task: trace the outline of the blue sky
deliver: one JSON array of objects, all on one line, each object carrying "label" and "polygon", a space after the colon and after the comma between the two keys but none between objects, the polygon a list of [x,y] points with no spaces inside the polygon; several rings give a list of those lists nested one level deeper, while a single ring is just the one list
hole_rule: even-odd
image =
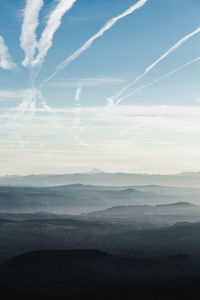
[{"label": "blue sky", "polygon": [[[1,126],[0,143],[2,174],[52,173],[81,172],[96,167],[111,172],[119,171],[128,172],[171,173],[200,170],[200,159],[198,155],[200,147],[197,137],[200,129],[199,115],[200,91],[199,87],[200,61],[191,64],[150,86],[140,90],[134,94],[135,90],[153,81],[200,56],[200,33],[194,35],[159,63],[139,81],[121,94],[114,101],[123,98],[118,105],[108,105],[108,98],[114,97],[123,87],[132,82],[182,38],[191,33],[200,26],[199,16],[200,4],[198,0],[149,0],[141,7],[115,24],[92,44],[93,45],[41,87],[41,84],[55,72],[57,66],[78,49],[104,26],[107,21],[119,15],[138,2],[134,0],[77,0],[72,7],[64,14],[61,24],[52,39],[52,44],[39,67],[23,66],[24,50],[20,45],[20,39],[24,17],[25,0],[0,0],[0,34],[9,52],[9,57],[16,66],[7,70],[0,68],[0,122]],[[40,11],[36,34],[39,41],[50,15],[60,1],[44,0],[44,5]]]}]

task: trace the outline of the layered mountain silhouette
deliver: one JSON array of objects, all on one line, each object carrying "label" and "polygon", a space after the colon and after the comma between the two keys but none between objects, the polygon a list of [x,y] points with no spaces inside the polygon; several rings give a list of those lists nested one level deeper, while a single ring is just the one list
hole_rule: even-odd
[{"label": "layered mountain silhouette", "polygon": [[109,208],[113,206],[134,205],[139,205],[166,204],[174,202],[188,202],[188,200],[194,203],[199,203],[199,189],[153,186],[142,186],[112,187],[76,184],[75,184],[73,185],[69,185],[49,187],[24,187],[0,186],[0,210],[9,212],[25,212],[42,211],[63,212],[73,214],[78,214],[82,212],[86,212]]},{"label": "layered mountain silhouette", "polygon": [[64,251],[56,250],[54,251],[42,251],[23,254],[7,262],[0,270],[0,281],[2,285],[6,286],[10,289],[18,292],[31,294],[37,297],[51,297],[58,299],[71,296],[86,295],[96,291],[104,291],[104,298],[108,290],[113,290],[113,296],[117,295],[118,290],[126,288],[126,291],[130,291],[137,296],[138,290],[146,291],[155,289],[163,291],[164,294],[165,289],[178,289],[181,296],[185,290],[191,293],[198,289],[198,285],[200,281],[200,258],[188,255],[179,255],[158,259],[149,257],[147,258],[128,257],[112,255],[96,250],[82,250]]}]

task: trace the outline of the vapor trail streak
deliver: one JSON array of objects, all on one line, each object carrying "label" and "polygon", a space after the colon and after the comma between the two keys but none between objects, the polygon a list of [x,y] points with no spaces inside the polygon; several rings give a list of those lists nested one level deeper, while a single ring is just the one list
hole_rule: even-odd
[{"label": "vapor trail streak", "polygon": [[42,85],[43,85],[50,80],[59,72],[63,69],[73,61],[78,58],[81,54],[89,48],[90,48],[94,41],[100,37],[107,31],[112,28],[115,23],[116,23],[121,19],[122,19],[131,14],[136,10],[140,8],[146,4],[148,0],[141,0],[139,1],[133,5],[123,13],[111,19],[94,35],[84,43],[82,47],[81,47],[57,66],[56,71],[49,77],[44,81]]},{"label": "vapor trail streak", "polygon": [[118,105],[120,102],[129,97],[146,88],[155,84],[163,79],[164,79],[172,75],[178,71],[196,62],[200,61],[200,57],[197,57],[197,58],[190,61],[178,67],[162,76],[154,80],[149,83],[138,88],[134,91],[125,96],[118,99],[116,103],[113,105]]},{"label": "vapor trail streak", "polygon": [[200,32],[200,27],[197,28],[197,29],[182,38],[177,42],[170,48],[158,59],[152,64],[146,68],[144,72],[135,79],[135,81],[130,83],[122,88],[118,93],[111,97],[107,99],[108,101],[111,105],[114,104],[115,100],[119,98],[126,90],[132,86],[134,86],[138,81],[144,77],[158,64],[167,57],[173,52],[177,49],[189,39]]},{"label": "vapor trail streak", "polygon": [[39,24],[39,15],[40,11],[44,4],[43,0],[27,0],[26,2],[26,6],[24,10],[24,20],[22,26],[20,40],[20,45],[22,49],[23,49],[25,53],[25,57],[22,63],[22,65],[26,66],[30,66],[31,62],[34,57],[37,46],[37,43],[36,30]]},{"label": "vapor trail streak", "polygon": [[76,113],[75,117],[73,121],[72,132],[74,129],[75,133],[74,135],[75,139],[76,139],[82,142],[80,138],[80,134],[83,129],[81,125],[80,113],[81,113],[80,99],[82,90],[82,88],[81,83],[80,85],[77,89],[75,94],[75,98],[74,99],[76,103]]},{"label": "vapor trail streak", "polygon": [[79,86],[76,91],[75,98],[76,103],[79,103],[80,102],[80,98],[82,89],[82,86]]},{"label": "vapor trail streak", "polygon": [[15,68],[16,64],[12,61],[12,59],[10,55],[7,47],[2,36],[0,34],[0,67],[6,70],[9,70]]},{"label": "vapor trail streak", "polygon": [[65,13],[70,10],[77,0],[60,0],[55,9],[50,13],[48,21],[46,27],[43,32],[40,40],[38,44],[38,54],[36,58],[32,62],[32,66],[41,65],[48,51],[51,47],[53,43],[53,38],[56,31],[57,31],[61,24],[62,19]]}]

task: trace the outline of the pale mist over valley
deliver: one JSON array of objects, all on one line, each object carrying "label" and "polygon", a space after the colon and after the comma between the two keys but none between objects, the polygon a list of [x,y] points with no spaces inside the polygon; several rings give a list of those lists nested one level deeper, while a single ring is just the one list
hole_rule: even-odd
[{"label": "pale mist over valley", "polygon": [[200,292],[200,95],[199,87],[200,1],[193,0],[0,0],[0,185],[0,298],[5,299],[47,300],[82,299],[197,299]]}]

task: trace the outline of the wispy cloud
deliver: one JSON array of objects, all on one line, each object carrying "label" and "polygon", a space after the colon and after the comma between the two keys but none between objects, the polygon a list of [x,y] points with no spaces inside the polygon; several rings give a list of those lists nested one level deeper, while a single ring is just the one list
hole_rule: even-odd
[{"label": "wispy cloud", "polygon": [[[164,105],[123,105],[119,106],[114,106],[110,112],[109,110],[109,115],[105,115],[105,111],[106,111],[105,107],[101,106],[93,107],[82,107],[81,112],[82,118],[90,116],[93,117],[96,113],[95,118],[97,116],[96,120],[98,123],[101,119],[97,117],[104,115],[105,119],[109,118],[113,115],[118,115],[130,117],[130,122],[132,116],[137,116],[143,115],[147,116],[162,115],[192,115],[190,116],[196,115],[200,115],[200,106],[194,106]],[[67,120],[65,117],[70,115],[70,122],[71,122],[76,111],[76,107],[62,107],[60,108],[55,108],[53,111],[57,114],[59,119],[63,120]],[[42,107],[37,107],[36,111],[40,113],[47,114],[49,112]],[[49,121],[52,120],[52,116],[49,114]]]},{"label": "wispy cloud", "polygon": [[80,102],[80,98],[82,89],[82,86],[79,86],[76,91],[75,96],[75,100],[78,104]]},{"label": "wispy cloud", "polygon": [[16,65],[12,60],[11,55],[10,57],[9,51],[6,45],[2,36],[0,34],[0,67],[6,70],[8,70],[12,69],[16,67]]},{"label": "wispy cloud", "polygon": [[[164,79],[168,77],[185,68],[195,63],[200,61],[200,57],[197,57],[197,58],[190,61],[176,68],[160,77],[154,80],[149,83],[142,86],[136,89],[130,93],[129,94],[117,99],[117,102],[116,100],[115,105],[117,105],[124,100],[140,91],[155,84]],[[113,104],[115,103],[110,103]]]},{"label": "wispy cloud", "polygon": [[[64,15],[74,4],[78,0],[60,0],[59,2],[50,14],[48,18],[47,24],[43,32],[39,41],[37,39],[36,31],[39,24],[39,14],[44,4],[44,0],[26,0],[26,6],[24,10],[24,18],[22,26],[21,34],[20,39],[20,47],[24,50],[25,54],[25,58],[22,63],[25,66],[33,67],[34,66],[41,65],[48,51],[51,47],[53,42],[53,38],[55,33],[60,26],[62,19]],[[38,48],[38,53],[36,59],[34,57]]]},{"label": "wispy cloud", "polygon": [[0,90],[0,98],[4,99],[5,98],[16,99],[20,99],[24,98],[27,94],[29,90],[30,89],[26,89],[24,90]]},{"label": "wispy cloud", "polygon": [[20,39],[20,45],[22,49],[23,49],[25,53],[25,57],[22,63],[25,66],[30,66],[35,54],[37,46],[37,41],[36,30],[39,24],[39,15],[40,11],[44,4],[43,0],[27,0],[26,2],[26,6],[24,10],[24,18],[22,26],[21,34]]},{"label": "wispy cloud", "polygon": [[197,29],[180,39],[177,43],[170,48],[158,59],[152,64],[145,69],[144,73],[136,78],[135,82],[137,82],[148,73],[159,63],[169,55],[177,49],[188,40],[195,35],[199,33],[200,33],[200,27],[197,28]]},{"label": "wispy cloud", "polygon": [[70,10],[77,0],[60,0],[55,9],[50,13],[46,27],[43,32],[40,40],[38,44],[38,54],[36,58],[32,62],[32,66],[41,65],[48,51],[51,47],[53,43],[53,38],[56,31],[57,31],[61,24],[62,19],[65,13],[69,10]]},{"label": "wispy cloud", "polygon": [[162,55],[153,63],[145,69],[145,71],[140,75],[132,82],[123,87],[118,93],[107,99],[109,104],[114,104],[115,100],[119,98],[127,89],[135,85],[138,81],[144,77],[154,68],[162,61],[167,57],[173,52],[180,47],[188,40],[197,34],[200,33],[200,27],[197,28],[197,29],[185,36],[179,40]]},{"label": "wispy cloud", "polygon": [[[52,121],[52,116],[45,111],[44,114],[37,114],[36,118],[30,121],[26,118],[22,118],[20,123],[13,128],[13,123],[6,123],[5,119],[1,121],[0,134],[2,134],[0,142],[0,162],[3,172],[9,174],[18,170],[22,172],[36,173],[45,171],[49,173],[75,171],[75,168],[70,169],[68,164],[77,164],[77,171],[80,171],[80,164],[86,164],[86,169],[90,169],[92,166],[96,165],[106,171],[132,171],[134,165],[134,171],[145,172],[175,172],[186,169],[188,170],[187,164],[191,164],[197,169],[199,165],[200,161],[199,157],[200,145],[199,139],[195,138],[199,135],[200,129],[200,106],[164,106],[160,105],[146,106],[130,106],[123,105],[113,107],[110,114],[105,114],[105,108],[101,107],[83,107],[81,111],[82,123],[93,120],[94,112],[100,112],[95,119],[93,126],[88,127],[87,132],[81,133],[80,140],[72,131],[72,134],[68,131],[71,127],[76,107],[72,107],[56,110],[57,115],[62,127]],[[27,162],[22,170],[21,166],[22,160]],[[14,134],[18,132],[21,134],[21,139]],[[155,164],[156,160],[160,163]],[[45,115],[47,118],[41,118]]]},{"label": "wispy cloud", "polygon": [[[82,88],[81,84],[76,90],[75,96],[74,100],[76,104],[76,113],[75,117],[73,121],[73,127],[76,128],[79,133],[80,133],[81,129],[81,118],[80,120],[81,109],[80,105],[81,105],[80,101],[82,89]],[[78,136],[79,134],[77,133],[76,135]]]},{"label": "wispy cloud", "polygon": [[106,77],[100,77],[98,78],[81,78],[75,79],[77,78],[72,79],[64,80],[56,82],[53,84],[54,86],[63,87],[77,87],[80,83],[81,81],[81,86],[84,87],[96,87],[106,85],[111,85],[109,86],[116,85],[121,85],[125,83],[126,81],[125,79]]},{"label": "wispy cloud", "polygon": [[[39,14],[44,4],[44,0],[27,0],[26,5],[24,12],[24,18],[20,40],[20,44],[25,53],[25,58],[22,63],[25,67],[29,66],[31,70],[32,79],[34,79],[37,74],[39,69],[35,69],[36,66],[41,66],[48,51],[53,43],[53,38],[55,33],[60,26],[62,19],[64,15],[74,4],[78,0],[60,0],[56,6],[51,12],[48,18],[47,24],[45,28],[42,33],[41,37],[39,41],[37,39],[36,30],[39,24]],[[23,113],[25,110],[31,108],[34,112],[37,105],[42,105],[43,108],[48,111],[53,111],[47,104],[42,94],[39,89],[34,86],[34,80],[32,80],[32,89],[29,90],[29,95],[23,99],[22,103],[17,107]],[[38,52],[35,59],[36,49]]]},{"label": "wispy cloud", "polygon": [[100,37],[104,35],[105,32],[112,28],[114,24],[118,22],[120,20],[131,14],[136,10],[142,7],[146,4],[148,0],[141,0],[139,1],[133,5],[131,7],[121,14],[111,19],[94,35],[83,44],[82,47],[81,47],[70,56],[57,66],[56,70],[50,77],[46,79],[44,83],[45,83],[50,80],[59,72],[63,69],[73,61],[79,57],[82,53],[92,46],[93,42]]}]

